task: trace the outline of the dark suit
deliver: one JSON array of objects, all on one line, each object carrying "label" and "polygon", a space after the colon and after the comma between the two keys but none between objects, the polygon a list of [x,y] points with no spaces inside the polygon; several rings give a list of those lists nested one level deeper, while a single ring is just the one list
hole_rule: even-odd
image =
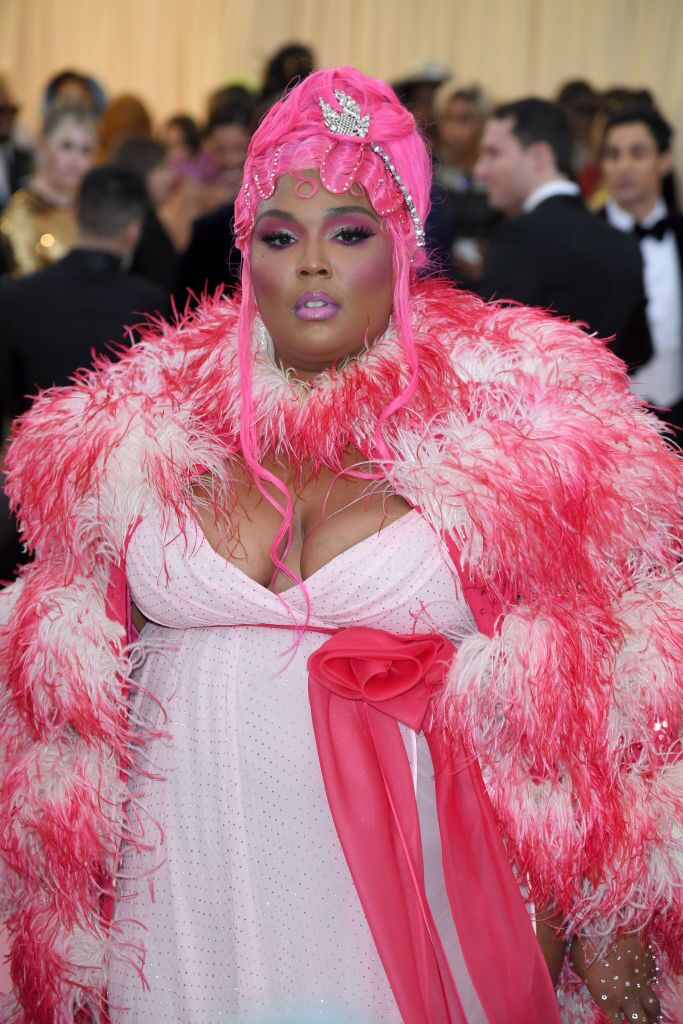
[{"label": "dark suit", "polygon": [[[678,257],[682,300],[683,298],[683,214],[676,210],[669,210],[668,221],[674,236]],[[673,425],[676,429],[676,442],[683,447],[683,399],[679,399],[670,409],[660,409],[654,404],[653,411],[668,423]],[[604,222],[608,223],[606,206],[597,211],[597,217]],[[681,342],[682,359],[683,357],[683,336]],[[627,238],[636,236],[626,234]]]},{"label": "dark suit", "polygon": [[151,205],[147,211],[143,225],[142,232],[134,253],[130,268],[131,273],[138,275],[162,287],[168,295],[173,291],[178,265],[178,255],[169,234]]},{"label": "dark suit", "polygon": [[234,215],[234,204],[226,204],[194,220],[191,240],[180,261],[174,294],[175,301],[179,309],[183,309],[188,302],[192,305],[196,305],[196,299],[206,292],[211,293],[221,286],[232,292],[239,283],[241,262],[239,253],[236,248],[232,224]]},{"label": "dark suit", "polygon": [[[50,267],[20,279],[5,279],[0,286],[0,410],[6,419],[23,412],[31,404],[26,395],[54,384],[65,385],[77,369],[90,363],[93,354],[107,349],[107,343],[125,341],[124,327],[141,321],[156,311],[167,315],[170,306],[168,294],[155,284],[122,271],[115,256],[94,250],[76,249]],[[0,500],[0,581],[10,578],[18,561],[23,558],[4,494]]]},{"label": "dark suit", "polygon": [[158,311],[165,315],[169,312],[169,297],[160,287],[134,275],[123,272],[115,256],[95,250],[75,249],[54,265],[20,279],[4,279],[0,288],[0,392],[4,416],[13,417],[28,407],[27,393],[56,384],[64,385],[77,369],[91,362],[92,352],[102,351],[109,342],[124,342],[124,326],[142,321],[148,314]]},{"label": "dark suit", "polygon": [[511,299],[529,305],[541,307],[586,324],[589,330],[604,338],[615,336],[609,346],[632,368],[645,364],[652,354],[652,344],[645,314],[646,302],[643,286],[642,260],[637,242],[588,212],[578,196],[554,196],[543,201],[532,211],[503,222],[494,233],[485,256],[483,276],[476,289],[485,298]]}]

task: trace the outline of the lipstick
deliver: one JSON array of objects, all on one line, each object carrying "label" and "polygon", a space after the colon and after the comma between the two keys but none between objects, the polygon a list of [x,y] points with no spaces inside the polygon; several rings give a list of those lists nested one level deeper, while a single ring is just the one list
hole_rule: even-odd
[{"label": "lipstick", "polygon": [[303,320],[312,321],[328,320],[335,316],[339,311],[341,307],[333,298],[326,293],[319,291],[303,293],[297,300],[294,310],[295,315]]}]

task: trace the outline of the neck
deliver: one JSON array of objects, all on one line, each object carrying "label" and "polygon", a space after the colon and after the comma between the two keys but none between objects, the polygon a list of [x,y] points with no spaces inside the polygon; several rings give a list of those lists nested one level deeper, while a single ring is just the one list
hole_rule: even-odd
[{"label": "neck", "polygon": [[279,357],[275,349],[275,360],[280,369],[284,372],[293,380],[306,381],[312,381],[317,377],[329,371],[340,370],[356,359],[360,352],[345,357],[335,361],[311,368],[311,367],[304,368],[294,365]]},{"label": "neck", "polygon": [[544,174],[539,175],[528,194],[531,195],[540,188],[550,183],[560,182],[564,183],[569,180],[567,176],[560,173],[555,169]]},{"label": "neck", "polygon": [[660,193],[643,197],[629,203],[619,202],[620,206],[633,217],[636,223],[641,223],[651,214],[661,197]]},{"label": "neck", "polygon": [[125,248],[122,243],[118,240],[97,238],[87,233],[80,231],[75,242],[74,248],[93,250],[108,253],[122,259],[125,254]]},{"label": "neck", "polygon": [[38,193],[42,197],[57,206],[67,206],[73,201],[73,191],[60,188],[46,178],[42,172],[38,172],[31,180],[31,189]]}]

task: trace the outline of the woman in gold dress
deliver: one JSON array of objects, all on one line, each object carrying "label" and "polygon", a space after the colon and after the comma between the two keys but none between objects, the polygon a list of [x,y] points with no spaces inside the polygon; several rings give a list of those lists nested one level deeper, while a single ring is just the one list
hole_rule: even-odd
[{"label": "woman in gold dress", "polygon": [[92,165],[96,144],[96,122],[90,110],[77,106],[64,106],[49,110],[44,122],[38,154],[38,168],[25,187],[15,192],[3,213],[0,228],[6,260],[10,271],[14,276],[22,276],[55,262],[65,255],[75,239],[76,227],[73,212],[73,202],[82,178]]}]

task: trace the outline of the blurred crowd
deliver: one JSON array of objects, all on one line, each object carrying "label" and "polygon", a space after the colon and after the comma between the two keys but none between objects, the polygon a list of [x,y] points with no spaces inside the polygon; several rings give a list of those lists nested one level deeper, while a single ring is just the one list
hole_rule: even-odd
[{"label": "blurred crowd", "polygon": [[[112,356],[137,336],[133,325],[148,316],[165,317],[196,303],[203,293],[236,288],[240,265],[232,231],[233,212],[251,132],[286,88],[314,70],[316,56],[304,45],[290,44],[271,56],[258,89],[230,81],[210,94],[201,120],[181,111],[161,124],[139,96],[128,94],[109,97],[93,75],[66,69],[49,80],[42,96],[40,133],[33,137],[21,117],[25,112],[8,78],[0,76],[0,404],[4,427],[26,408],[37,389],[65,382],[100,351]],[[463,84],[447,68],[429,64],[393,84],[400,98],[414,112],[433,154],[432,211],[427,224],[431,268],[485,297],[529,303],[577,320],[603,338],[626,363],[634,386],[677,431],[683,428],[683,219],[678,212],[671,129],[650,91],[616,87],[601,91],[582,79],[565,83],[554,98],[493,99],[481,84]]]}]

